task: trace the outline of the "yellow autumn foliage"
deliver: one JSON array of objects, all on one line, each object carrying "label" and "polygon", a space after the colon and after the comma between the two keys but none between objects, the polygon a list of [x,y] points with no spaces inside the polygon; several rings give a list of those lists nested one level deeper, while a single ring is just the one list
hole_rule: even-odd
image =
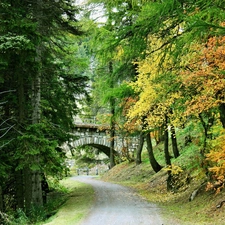
[{"label": "yellow autumn foliage", "polygon": [[114,60],[118,60],[119,61],[123,59],[124,55],[124,50],[122,46],[118,46],[116,49],[116,53],[113,58]]},{"label": "yellow autumn foliage", "polygon": [[183,172],[183,169],[179,166],[173,164],[164,168],[163,169],[163,170],[168,171],[170,171],[172,175],[178,175],[178,174]]},{"label": "yellow autumn foliage", "polygon": [[168,114],[170,107],[174,102],[177,99],[181,98],[179,91],[176,91],[168,93],[168,87],[169,89],[171,80],[166,78],[172,75],[171,74],[172,62],[169,57],[164,55],[162,50],[159,50],[163,43],[163,41],[158,38],[154,37],[149,37],[150,44],[149,45],[149,55],[145,59],[135,62],[138,66],[137,72],[138,72],[137,80],[130,83],[130,85],[139,97],[137,101],[130,109],[127,114],[128,119],[132,120],[135,118],[138,124],[142,122],[142,118],[146,118],[144,122],[147,122],[147,128],[155,126],[160,126],[163,122],[166,114]]},{"label": "yellow autumn foliage", "polygon": [[216,189],[212,182],[208,184],[208,189],[210,189],[215,188],[218,193],[224,185],[225,181],[225,134],[223,134],[213,141],[213,143],[212,148],[208,154],[206,154],[206,160],[210,163],[210,167],[207,169],[213,174],[212,178],[214,179],[214,184],[217,184],[216,185]]}]

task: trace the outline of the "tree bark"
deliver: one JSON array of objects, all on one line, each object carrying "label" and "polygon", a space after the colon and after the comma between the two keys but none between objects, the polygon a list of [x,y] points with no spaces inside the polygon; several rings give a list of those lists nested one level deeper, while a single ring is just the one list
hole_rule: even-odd
[{"label": "tree bark", "polygon": [[137,150],[136,161],[136,165],[138,165],[142,163],[142,159],[141,156],[143,148],[144,142],[144,135],[142,131],[141,130],[139,137],[139,144]]},{"label": "tree bark", "polygon": [[[40,116],[41,98],[41,86],[42,64],[42,41],[40,40],[39,39],[36,48],[36,56],[35,60],[36,64],[36,73],[33,78],[32,83],[32,119],[32,124],[36,124],[40,123],[41,115]],[[35,206],[43,206],[42,190],[41,183],[41,175],[40,170],[37,169],[33,170],[30,168],[26,168],[25,173],[25,183],[26,209],[29,210],[32,205]],[[36,8],[34,12],[35,18],[37,21],[37,30],[39,34],[42,34],[43,30],[42,23],[43,14],[42,9],[43,4],[42,0],[37,0],[36,4]],[[39,153],[35,155],[34,154],[32,162],[30,162],[30,164],[35,163],[33,164],[39,165],[40,155]],[[41,37],[36,37],[39,38]]]},{"label": "tree bark", "polygon": [[[25,114],[25,100],[24,81],[24,75],[17,72],[18,76],[18,110],[19,108],[18,117],[19,125],[24,124]],[[23,175],[24,171],[22,170],[18,170],[20,171],[15,171],[15,176],[16,191],[15,195],[17,207],[23,209],[24,209],[25,205],[24,204],[25,199],[24,186],[24,182]],[[19,126],[18,129],[19,131]]]},{"label": "tree bark", "polygon": [[115,133],[114,126],[115,125],[111,124],[110,137],[110,168],[113,168],[115,165],[115,161],[114,150],[115,142],[114,137],[115,139]]},{"label": "tree bark", "polygon": [[220,114],[220,120],[222,124],[223,128],[225,128],[225,104],[223,103],[219,106]]},{"label": "tree bark", "polygon": [[169,117],[165,116],[164,132],[164,153],[166,164],[167,165],[171,165],[171,158],[169,154],[169,143],[168,130],[168,126],[167,128],[168,124],[168,118]]},{"label": "tree bark", "polygon": [[172,145],[173,153],[175,158],[179,157],[180,154],[178,148],[176,134],[175,129],[173,125],[171,125],[171,137]]},{"label": "tree bark", "polygon": [[164,136],[163,127],[162,126],[160,127],[154,131],[154,133],[156,144],[157,146],[160,142],[164,141]]},{"label": "tree bark", "polygon": [[209,118],[206,119],[208,119],[207,123],[204,119],[204,117],[201,112],[199,115],[200,120],[204,130],[204,136],[203,149],[201,151],[202,156],[205,157],[205,152],[207,144],[207,139],[212,138],[212,134],[209,132],[211,128],[213,125],[214,121],[214,117],[210,115],[210,112],[209,115],[205,115]]},{"label": "tree bark", "polygon": [[23,171],[21,170],[15,172],[16,189],[16,194],[15,198],[16,196],[17,207],[21,209],[24,209],[25,205],[24,207],[24,202],[25,198],[24,193]]},{"label": "tree bark", "polygon": [[149,157],[150,163],[153,169],[156,173],[160,171],[162,168],[163,167],[159,165],[154,156],[152,144],[151,139],[151,134],[149,133],[148,132],[146,136],[147,148]]},{"label": "tree bark", "polygon": [[31,208],[32,202],[32,181],[31,170],[29,168],[26,168],[22,171],[24,171],[24,187],[25,203],[25,208],[27,212],[29,212]]},{"label": "tree bark", "polygon": [[23,124],[25,116],[25,101],[24,86],[24,78],[22,74],[18,74],[18,96],[19,112],[19,123],[22,124]]},{"label": "tree bark", "polygon": [[[41,90],[41,84],[40,86],[41,80],[41,70],[39,69],[33,81],[33,96],[32,101],[33,105],[32,122],[33,124],[37,124],[40,123],[40,110]],[[31,170],[30,168],[30,173],[27,173],[31,175],[31,177],[30,182],[31,180],[32,186],[31,201],[33,205],[35,205],[42,206],[43,204],[42,192],[41,183],[41,175],[40,170]],[[41,154],[38,154],[33,156],[33,162],[30,163],[36,163],[34,164],[39,165],[40,155]],[[41,65],[41,61],[37,61],[37,65],[38,63],[40,67]],[[38,53],[39,55],[39,51],[38,49]]]},{"label": "tree bark", "polygon": [[0,185],[0,212],[3,211],[3,199],[2,188]]},{"label": "tree bark", "polygon": [[[114,97],[111,97],[110,102],[111,119],[110,122],[110,168],[113,168],[115,165],[115,158],[114,154],[115,142],[115,101]],[[113,66],[112,62],[109,62],[109,73],[111,77],[111,88],[115,87],[114,86],[114,83],[112,75],[113,73]]]},{"label": "tree bark", "polygon": [[[164,153],[166,164],[167,166],[171,166],[171,158],[169,152],[169,141],[168,124],[168,117],[166,114],[165,116],[164,133]],[[167,184],[167,189],[168,191],[172,190],[172,180],[173,178],[170,170],[168,171]]]}]

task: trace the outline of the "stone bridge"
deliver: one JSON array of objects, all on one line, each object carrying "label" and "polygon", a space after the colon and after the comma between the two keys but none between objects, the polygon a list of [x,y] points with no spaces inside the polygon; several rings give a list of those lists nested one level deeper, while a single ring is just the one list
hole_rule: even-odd
[{"label": "stone bridge", "polygon": [[[73,134],[79,138],[71,143],[69,144],[74,148],[76,148],[82,146],[91,146],[98,149],[99,151],[104,152],[109,158],[110,156],[110,144],[109,127],[107,124],[101,125],[102,124],[97,124],[95,118],[82,119],[82,120],[79,118],[75,120],[75,127],[73,133]],[[118,136],[114,136],[114,148],[115,154],[120,154],[123,149],[127,149],[130,151],[134,151],[134,150],[137,146],[137,139],[135,138],[122,138]]]}]

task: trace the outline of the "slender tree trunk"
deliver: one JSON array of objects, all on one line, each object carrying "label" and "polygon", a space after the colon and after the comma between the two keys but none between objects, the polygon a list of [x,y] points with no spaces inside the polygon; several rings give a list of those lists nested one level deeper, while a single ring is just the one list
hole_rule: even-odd
[{"label": "slender tree trunk", "polygon": [[151,138],[151,134],[149,133],[148,132],[146,136],[147,148],[149,157],[150,163],[153,169],[156,173],[160,171],[162,168],[158,163],[155,158],[154,156],[152,144]]},{"label": "slender tree trunk", "polygon": [[[111,113],[110,130],[110,168],[113,168],[115,165],[115,158],[114,154],[115,144],[115,99],[112,97],[110,100],[110,109]],[[113,73],[113,66],[112,62],[109,62],[109,73],[111,77],[111,88],[115,87],[114,86],[114,83],[112,75]]]},{"label": "slender tree trunk", "polygon": [[24,189],[25,201],[25,208],[27,212],[29,212],[31,208],[32,202],[32,179],[31,172],[30,168],[26,168],[23,170],[24,174],[24,185],[25,191]]},{"label": "slender tree trunk", "polygon": [[0,185],[0,212],[3,211],[3,199],[2,188]]},{"label": "slender tree trunk", "polygon": [[136,161],[136,165],[138,165],[142,163],[141,155],[142,153],[144,142],[144,135],[142,131],[141,130],[139,137],[139,144],[137,150]]},{"label": "slender tree trunk", "polygon": [[159,128],[154,130],[153,133],[155,137],[156,144],[157,146],[160,142],[164,141],[164,131],[162,126],[160,127]]},{"label": "slender tree trunk", "polygon": [[115,135],[114,124],[112,121],[111,125],[110,136],[110,168],[113,168],[115,165],[115,159],[114,152],[115,146],[114,148],[115,143],[115,139],[114,141]]},{"label": "slender tree trunk", "polygon": [[33,111],[32,116],[32,123],[35,124],[39,123],[40,121],[40,109],[41,91],[41,74],[40,67],[36,75],[33,80],[32,85],[32,107]]},{"label": "slender tree trunk", "polygon": [[25,106],[25,101],[24,86],[24,78],[22,74],[18,74],[18,97],[19,113],[19,123],[22,124],[23,124],[25,116],[25,108],[24,110]]},{"label": "slender tree trunk", "polygon": [[214,117],[210,115],[207,115],[208,119],[207,123],[206,121],[205,123],[204,116],[201,114],[199,114],[199,117],[203,127],[204,131],[204,137],[203,148],[201,152],[202,156],[205,157],[205,152],[207,144],[207,140],[208,138],[212,138],[212,134],[210,133],[209,132],[214,122]]},{"label": "slender tree trunk", "polygon": [[[169,141],[168,124],[168,117],[166,114],[165,116],[164,133],[164,152],[166,164],[167,166],[171,166],[171,158],[169,152]],[[167,184],[167,191],[172,190],[172,180],[173,178],[170,170],[168,171]]]},{"label": "slender tree trunk", "polygon": [[208,134],[208,129],[206,124],[203,118],[202,114],[199,114],[199,117],[203,127],[204,131],[204,135],[203,150],[201,152],[202,156],[204,156],[204,152],[206,147],[206,143]]},{"label": "slender tree trunk", "polygon": [[169,154],[169,142],[168,127],[168,118],[166,114],[165,119],[164,134],[164,153],[166,164],[167,165],[171,165],[171,158]]},{"label": "slender tree trunk", "polygon": [[[18,107],[19,111],[18,120],[19,124],[24,124],[25,114],[25,102],[24,83],[24,79],[23,74],[19,74],[18,72]],[[24,209],[25,205],[24,204],[25,198],[24,191],[24,187],[23,170],[18,170],[20,171],[15,171],[15,176],[16,192],[15,199],[16,197],[17,207],[23,209]],[[18,128],[19,130],[19,127]]]},{"label": "slender tree trunk", "polygon": [[16,194],[15,198],[16,196],[17,207],[21,209],[24,209],[25,206],[24,205],[25,196],[24,195],[24,188],[23,175],[23,171],[21,170],[15,172],[16,189]]},{"label": "slender tree trunk", "polygon": [[173,125],[171,125],[171,137],[172,145],[173,153],[175,158],[179,157],[180,154],[178,148],[176,134],[175,129]]},{"label": "slender tree trunk", "polygon": [[222,124],[223,128],[225,128],[225,104],[223,103],[219,106],[220,114],[220,120]]}]

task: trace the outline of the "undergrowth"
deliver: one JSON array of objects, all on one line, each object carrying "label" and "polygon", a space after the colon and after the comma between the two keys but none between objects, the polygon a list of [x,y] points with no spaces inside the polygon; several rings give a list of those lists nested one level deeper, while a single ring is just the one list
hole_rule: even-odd
[{"label": "undergrowth", "polygon": [[64,186],[57,182],[58,183],[51,184],[52,188],[53,188],[49,194],[48,195],[48,201],[45,205],[40,207],[36,206],[32,206],[29,212],[25,212],[21,209],[15,210],[17,211],[12,211],[5,213],[0,212],[0,224],[9,225],[20,225],[39,224],[47,219],[51,216],[55,214],[62,204],[68,199],[69,195],[69,190]]}]

